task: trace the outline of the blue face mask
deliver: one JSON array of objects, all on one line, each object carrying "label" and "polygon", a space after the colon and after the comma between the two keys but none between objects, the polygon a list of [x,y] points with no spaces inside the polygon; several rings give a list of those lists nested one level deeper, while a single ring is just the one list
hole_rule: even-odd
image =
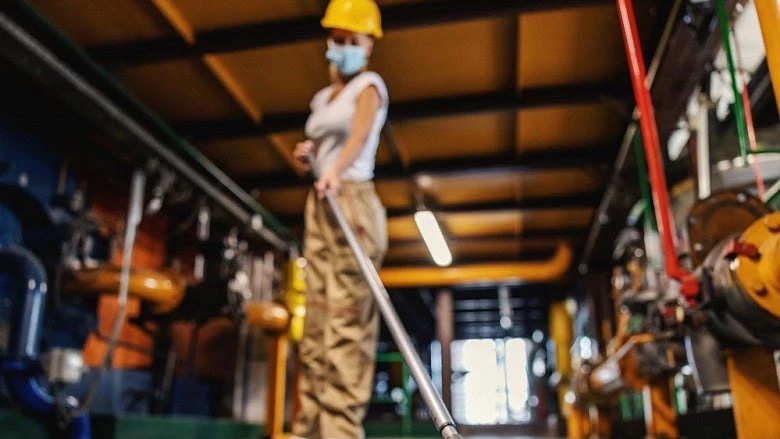
[{"label": "blue face mask", "polygon": [[367,64],[367,56],[363,47],[351,45],[338,45],[330,41],[328,43],[328,49],[326,53],[326,59],[332,63],[343,76],[351,76],[358,72],[361,68]]}]

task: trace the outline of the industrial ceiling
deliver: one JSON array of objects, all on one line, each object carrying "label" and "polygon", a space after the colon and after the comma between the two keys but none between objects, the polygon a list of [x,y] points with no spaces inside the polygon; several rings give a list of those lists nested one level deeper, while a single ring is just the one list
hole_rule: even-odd
[{"label": "industrial ceiling", "polygon": [[[378,154],[377,187],[390,216],[388,265],[431,265],[412,218],[415,186],[422,192],[426,205],[437,212],[451,244],[456,263],[547,258],[561,242],[581,247],[630,116],[631,99],[617,15],[613,2],[594,0],[562,0],[495,2],[444,0],[379,0],[387,33],[377,47],[370,67],[385,77],[391,97],[390,115]],[[214,1],[199,0],[32,0],[31,4],[115,75],[129,90],[296,231],[301,229],[304,200],[310,182],[291,168],[291,150],[300,139],[311,96],[328,82],[324,34],[317,24],[327,2],[314,0]],[[636,3],[645,45],[651,55],[668,12],[657,1],[642,0]]]}]

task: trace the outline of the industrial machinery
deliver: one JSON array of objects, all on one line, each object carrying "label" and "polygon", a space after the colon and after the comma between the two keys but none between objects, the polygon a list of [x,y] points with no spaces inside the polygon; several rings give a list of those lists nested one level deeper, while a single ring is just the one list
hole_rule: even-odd
[{"label": "industrial machinery", "polygon": [[[285,362],[290,315],[285,304],[253,299],[249,275],[244,268],[251,254],[247,242],[235,228],[216,243],[203,241],[201,248],[212,252],[198,280],[188,282],[182,275],[169,271],[132,269],[130,264],[139,224],[144,215],[158,211],[162,205],[159,199],[146,194],[160,194],[154,184],[148,192],[146,182],[153,174],[137,170],[133,178],[123,241],[122,266],[113,265],[111,259],[116,238],[107,232],[100,219],[85,202],[81,192],[60,196],[49,206],[23,186],[11,184],[0,185],[0,201],[10,217],[23,226],[20,241],[0,246],[1,269],[3,273],[2,293],[5,297],[7,333],[2,365],[4,381],[10,397],[24,409],[44,414],[70,432],[71,437],[90,438],[89,410],[97,398],[106,372],[113,363],[113,354],[119,343],[119,335],[126,320],[128,300],[140,301],[140,311],[128,321],[147,329],[155,341],[152,351],[169,355],[153,355],[152,376],[148,397],[152,411],[163,412],[170,410],[169,400],[173,375],[169,327],[177,321],[195,322],[196,326],[214,319],[227,318],[242,326],[268,331],[272,362]],[[98,301],[105,295],[117,295],[118,306],[110,334],[101,334],[96,326]],[[99,366],[87,373],[81,350],[91,333],[108,342]],[[290,285],[285,299],[299,320],[302,314],[300,262],[290,265]],[[285,367],[277,367],[269,372],[269,383],[279,389],[268,396],[284,401]],[[278,420],[268,429],[281,431],[283,404],[267,404],[268,415]],[[78,400],[72,397],[74,387],[84,389]]]},{"label": "industrial machinery", "polygon": [[[709,105],[701,98],[695,159],[699,165],[692,170],[694,184],[681,192],[667,189],[654,115],[630,1],[617,0],[639,114],[638,131],[624,143],[636,145],[640,190],[644,197],[637,207],[646,213],[644,223],[631,218],[614,243],[611,291],[615,331],[607,331],[609,340],[602,353],[583,358],[573,355],[568,415],[568,437],[596,437],[610,434],[610,423],[619,397],[630,392],[641,394],[646,437],[681,437],[678,416],[688,410],[733,407],[735,432],[739,438],[763,438],[780,436],[777,418],[780,413],[780,393],[774,351],[780,348],[779,261],[780,215],[766,203],[774,194],[766,193],[756,159],[756,183],[749,189],[722,188],[713,193],[709,151]],[[735,114],[744,166],[760,153],[778,151],[758,149],[745,113],[733,64],[725,1],[712,2],[723,32],[727,60],[731,67]],[[777,11],[764,4],[758,5],[762,24],[778,19]],[[688,398],[677,398],[674,382],[683,382],[682,395],[690,394],[695,405],[687,407]],[[695,200],[689,209],[682,200],[689,197]],[[643,176],[646,157],[649,178]],[[671,218],[674,206],[680,222]],[[768,59],[777,55],[768,50]],[[727,430],[717,433],[729,437]],[[773,34],[764,32],[765,40]]]},{"label": "industrial machinery", "polygon": [[[283,423],[289,314],[281,290],[288,288],[287,300],[300,326],[302,311],[300,269],[295,270],[296,284],[287,288],[281,281],[284,261],[296,258],[294,238],[250,197],[194,151],[173,147],[175,141],[150,130],[91,84],[29,34],[15,31],[15,48],[47,58],[46,68],[34,70],[33,77],[63,80],[74,92],[67,97],[104,128],[120,133],[131,148],[118,160],[122,168],[137,169],[130,175],[120,172],[110,178],[81,175],[64,161],[49,160],[44,147],[6,140],[3,151],[12,153],[0,172],[0,295],[2,299],[2,372],[7,396],[1,399],[43,420],[43,424],[68,431],[71,437],[90,438],[90,412],[115,413],[121,412],[166,413],[187,410],[202,413],[217,409],[176,405],[189,391],[200,392],[198,398],[208,404],[209,386],[174,373],[178,363],[194,371],[198,331],[193,328],[187,358],[175,353],[182,341],[173,335],[175,327],[183,323],[195,328],[214,322],[226,322],[231,329],[262,333],[271,366],[265,375],[268,403],[264,403],[269,433],[280,433]],[[169,248],[168,258],[147,250],[159,264],[136,264],[137,249],[150,232],[138,229],[142,222],[179,218],[193,211],[196,221],[183,220],[176,231],[191,238]],[[122,361],[114,355],[121,349],[139,352],[151,360],[134,363],[133,369],[113,368]],[[149,343],[139,346],[119,336],[129,327]],[[227,378],[237,383],[231,393],[239,394],[249,386],[245,376],[238,373]],[[246,368],[248,346],[238,346],[236,372]],[[248,397],[242,395],[231,409],[239,418]],[[103,205],[94,206],[89,200],[103,190]],[[263,258],[271,263],[254,271],[254,261]],[[89,349],[91,360],[83,356],[83,348],[91,344],[98,348]],[[130,182],[129,192],[117,186],[116,181]],[[127,213],[117,200],[126,199]],[[116,205],[113,212],[106,214],[107,205]],[[196,253],[193,260],[184,263],[190,253]],[[89,167],[89,156],[80,168]],[[16,29],[10,20],[3,25]]]}]

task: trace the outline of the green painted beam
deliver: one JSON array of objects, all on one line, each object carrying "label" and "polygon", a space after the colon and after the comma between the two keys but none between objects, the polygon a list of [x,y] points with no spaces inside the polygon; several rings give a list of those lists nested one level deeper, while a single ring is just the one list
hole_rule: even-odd
[{"label": "green painted beam", "polygon": [[[93,437],[102,439],[262,439],[265,430],[260,425],[241,423],[228,419],[222,419],[191,417],[170,417],[135,415],[125,415],[120,417],[92,416]],[[0,410],[0,436],[4,439],[56,439],[62,437],[51,418],[49,423],[42,419],[37,419],[13,410]],[[405,435],[403,425],[399,422],[388,422],[370,421],[365,424],[366,438],[439,438],[435,429],[430,423],[413,423]]]}]

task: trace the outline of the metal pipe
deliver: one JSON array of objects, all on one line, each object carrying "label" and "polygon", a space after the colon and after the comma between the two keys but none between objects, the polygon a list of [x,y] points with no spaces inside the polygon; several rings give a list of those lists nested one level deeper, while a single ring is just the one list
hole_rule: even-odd
[{"label": "metal pipe", "polygon": [[454,266],[445,268],[412,266],[408,267],[388,267],[381,270],[380,278],[386,287],[395,288],[428,287],[433,285],[440,286],[458,286],[480,284],[510,284],[520,282],[552,282],[562,279],[568,271],[572,262],[572,249],[566,245],[561,245],[550,259],[541,261],[523,262],[492,263]]},{"label": "metal pipe", "polygon": [[[162,314],[170,312],[180,304],[185,294],[186,283],[183,278],[163,272],[135,270],[130,276],[128,294],[133,297],[137,297],[153,305],[152,312]],[[61,292],[76,296],[97,296],[103,294],[116,294],[119,290],[122,275],[121,268],[108,265],[104,265],[96,269],[89,269],[71,272],[62,283]]]},{"label": "metal pipe", "polygon": [[[16,368],[5,365],[4,380],[5,386],[14,401],[26,408],[32,409],[41,413],[54,414],[55,410],[54,398],[44,389],[40,382],[36,372],[31,371],[29,365],[19,363]],[[85,414],[74,418],[67,426],[68,436],[72,439],[92,439],[89,416]]]},{"label": "metal pipe", "polygon": [[733,107],[741,156],[747,165],[748,147],[748,143],[747,130],[744,109],[742,103],[740,90],[731,43],[728,15],[726,11],[725,0],[715,0],[721,34],[730,77],[734,100]]},{"label": "metal pipe", "polygon": [[691,291],[691,285],[683,281],[690,281],[689,273],[680,266],[677,258],[674,225],[671,217],[669,196],[664,171],[661,149],[649,87],[647,83],[644,63],[633,6],[630,0],[616,0],[635,97],[640,113],[639,121],[647,160],[658,229],[664,251],[666,271],[670,277],[683,283],[683,295],[690,296],[697,293],[695,290]]},{"label": "metal pipe", "polygon": [[633,138],[636,133],[636,124],[631,123],[628,128],[621,143],[621,146],[614,164],[611,178],[600,203],[594,215],[590,230],[585,245],[578,269],[581,274],[586,274],[588,270],[587,266],[587,262],[595,247],[598,237],[598,232],[603,224],[608,221],[607,213],[613,198],[615,197],[622,180],[621,174],[631,148]]},{"label": "metal pipe", "polygon": [[711,192],[711,184],[709,138],[709,100],[705,93],[701,92],[699,98],[699,112],[696,133],[696,157],[698,198],[701,200],[710,196]]},{"label": "metal pipe", "polygon": [[21,277],[25,288],[24,294],[13,297],[17,316],[13,321],[10,330],[7,355],[14,358],[36,360],[39,356],[39,342],[47,291],[47,285],[46,272],[39,260],[30,252],[24,248],[13,247],[0,250],[0,267],[6,272],[13,273]]},{"label": "metal pipe", "polygon": [[[754,121],[752,114],[752,110],[747,86],[743,86],[741,89],[740,97],[744,111],[747,135],[751,152],[756,153],[758,149],[756,138]],[[736,32],[731,33],[733,37],[735,58],[736,56],[737,68],[740,79],[745,79],[743,84],[747,84],[749,80],[743,69],[741,56],[738,42],[736,36]],[[760,164],[758,160],[754,156],[753,165],[754,173],[756,181],[757,192],[760,198],[765,197],[765,186],[761,175]]]},{"label": "metal pipe", "polygon": [[[47,290],[47,276],[44,268],[38,259],[30,252],[23,248],[12,247],[0,249],[0,266],[3,270],[19,276],[20,280],[19,284],[24,286],[24,295],[15,296],[16,318],[12,321],[8,344],[8,353],[2,364],[3,378],[6,388],[13,401],[25,408],[41,413],[55,414],[55,400],[40,383],[39,354],[39,344]],[[68,426],[69,436],[74,439],[87,439],[91,437],[89,420],[88,416],[81,416],[73,419]]]},{"label": "metal pipe", "polygon": [[[40,77],[40,68],[19,56],[17,46],[21,46],[25,53],[31,54],[58,76],[58,80],[65,82],[92,105],[102,110],[109,120],[135,137],[137,143],[163,159],[170,166],[213,200],[237,220],[280,250],[288,250],[291,245],[268,228],[269,224],[278,229],[284,228],[247,193],[215,166],[184,141],[177,138],[162,122],[151,116],[160,128],[176,139],[178,144],[214,179],[218,181],[239,203],[227,195],[124,111],[90,83],[72,69],[29,33],[19,26],[5,13],[0,13],[0,27],[15,44],[0,43],[0,50],[4,51],[9,58],[18,59],[20,66]],[[99,75],[110,81],[112,86],[124,93],[122,89],[112,81],[108,75],[87,59]]]},{"label": "metal pipe", "polygon": [[133,174],[132,178],[129,205],[125,227],[124,243],[122,257],[122,266],[117,299],[118,307],[107,344],[107,348],[103,358],[103,364],[93,376],[81,403],[76,408],[71,410],[66,407],[59,407],[66,419],[82,416],[88,412],[94,401],[100,382],[105,371],[111,367],[115,347],[125,320],[129,287],[133,248],[135,244],[137,231],[143,216],[144,208],[144,196],[146,176],[142,171],[136,170]]},{"label": "metal pipe", "polygon": [[653,207],[653,202],[647,172],[647,167],[644,157],[645,153],[641,137],[637,134],[634,135],[634,146],[637,165],[637,172],[640,191],[644,206],[643,211],[643,216],[645,229],[645,233],[655,232],[655,223],[652,215]]},{"label": "metal pipe", "polygon": [[[429,411],[433,421],[442,438],[447,439],[454,439],[463,437],[457,432],[455,423],[427,373],[413,345],[405,328],[393,306],[388,293],[381,281],[375,267],[363,250],[351,226],[346,218],[336,197],[330,192],[326,190],[325,198],[341,229],[349,245],[389,330],[420,390],[421,395]],[[317,179],[319,174],[311,154],[308,158],[312,171]]]},{"label": "metal pipe", "polygon": [[[600,220],[605,217],[612,201],[618,192],[617,188],[621,185],[621,174],[630,150],[637,126],[632,122],[627,129],[614,164],[610,182],[595,213],[578,269],[582,275],[588,272],[587,262],[595,247],[599,231],[604,223]],[[675,0],[658,44],[658,48],[654,55],[647,73],[647,85],[650,89],[654,83],[662,59],[666,51],[677,17],[682,6],[683,0]],[[635,106],[632,119],[636,120],[639,116],[639,110]]]}]

